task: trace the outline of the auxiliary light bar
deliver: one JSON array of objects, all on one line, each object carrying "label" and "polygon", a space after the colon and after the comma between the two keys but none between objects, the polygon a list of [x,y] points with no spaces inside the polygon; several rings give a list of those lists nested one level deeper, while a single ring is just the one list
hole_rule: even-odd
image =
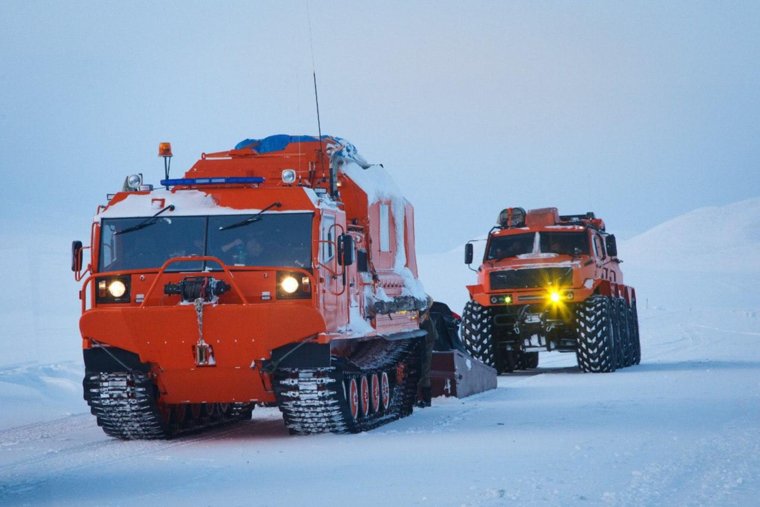
[{"label": "auxiliary light bar", "polygon": [[232,184],[260,184],[266,180],[262,177],[216,177],[212,178],[189,178],[167,179],[161,180],[160,184],[164,186],[193,185],[209,185]]}]

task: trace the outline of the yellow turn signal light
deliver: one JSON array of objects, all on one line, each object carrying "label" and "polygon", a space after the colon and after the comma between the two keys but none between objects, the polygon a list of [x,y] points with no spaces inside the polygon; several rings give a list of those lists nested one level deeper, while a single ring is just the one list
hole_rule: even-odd
[{"label": "yellow turn signal light", "polygon": [[513,302],[513,298],[511,294],[508,294],[503,296],[499,295],[491,296],[490,299],[491,304],[502,304],[511,305]]}]

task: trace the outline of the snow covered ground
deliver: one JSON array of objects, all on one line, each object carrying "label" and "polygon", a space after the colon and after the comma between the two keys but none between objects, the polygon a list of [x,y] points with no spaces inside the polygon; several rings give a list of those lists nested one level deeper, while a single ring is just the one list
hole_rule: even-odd
[{"label": "snow covered ground", "polygon": [[[122,442],[105,437],[81,399],[76,285],[69,280],[67,239],[19,237],[13,246],[0,245],[0,261],[20,267],[9,275],[9,287],[35,286],[30,291],[0,291],[0,407],[0,505],[308,505],[573,505],[755,505],[760,490],[760,230],[760,198],[721,208],[694,211],[619,245],[627,280],[639,290],[643,364],[611,374],[580,374],[571,354],[542,354],[538,371],[499,377],[498,389],[462,400],[438,398],[430,408],[366,434],[289,437],[277,410],[257,408],[252,421],[166,442]],[[473,274],[463,265],[462,250],[420,258],[421,275],[430,293],[461,311]]]}]

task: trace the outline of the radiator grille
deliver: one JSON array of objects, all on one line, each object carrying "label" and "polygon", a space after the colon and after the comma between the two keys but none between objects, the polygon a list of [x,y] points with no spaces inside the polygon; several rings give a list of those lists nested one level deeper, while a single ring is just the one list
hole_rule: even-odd
[{"label": "radiator grille", "polygon": [[550,285],[557,286],[572,286],[572,270],[568,268],[542,268],[538,269],[530,269],[499,271],[495,271],[490,274],[491,290],[533,288],[537,288],[546,287]]}]

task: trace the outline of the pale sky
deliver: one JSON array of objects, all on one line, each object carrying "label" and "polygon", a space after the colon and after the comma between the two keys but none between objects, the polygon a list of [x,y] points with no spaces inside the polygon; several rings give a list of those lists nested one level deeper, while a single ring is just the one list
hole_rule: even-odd
[{"label": "pale sky", "polygon": [[489,230],[501,208],[557,206],[562,214],[596,211],[620,237],[629,237],[695,208],[724,204],[760,195],[760,64],[760,2],[460,2],[114,2],[4,0],[0,10],[0,225],[24,230],[36,222],[72,239],[86,239],[94,210],[130,173],[143,172],[149,182],[157,183],[164,171],[156,150],[160,140],[173,142],[173,175],[179,177],[202,153],[229,149],[242,139],[279,133],[317,134],[311,70],[316,66],[323,132],[351,140],[368,161],[383,163],[415,206],[418,249],[425,253],[448,250]]}]

